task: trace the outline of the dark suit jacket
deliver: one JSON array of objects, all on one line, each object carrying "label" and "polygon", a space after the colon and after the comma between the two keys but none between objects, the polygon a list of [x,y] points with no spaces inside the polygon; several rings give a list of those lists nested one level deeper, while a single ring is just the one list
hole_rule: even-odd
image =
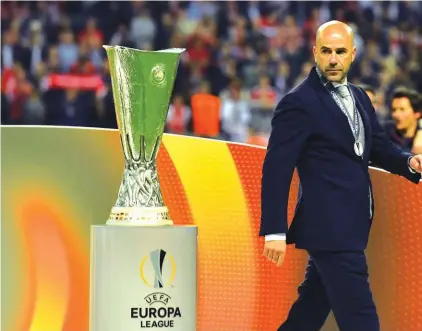
[{"label": "dark suit jacket", "polygon": [[[372,203],[372,216],[374,205],[369,196],[369,190],[372,190],[368,168],[368,164],[370,160],[387,171],[402,176],[415,183],[419,182],[421,174],[412,174],[408,167],[408,159],[411,154],[404,152],[393,145],[379,126],[374,109],[364,90],[356,86],[349,84],[364,124],[365,134],[365,150],[363,159],[355,154],[353,148],[354,138],[346,117],[322,84],[314,67],[305,80],[282,98],[276,108],[272,121],[272,130],[263,167],[261,201],[261,220],[260,235],[287,233],[287,244],[295,243],[297,248],[320,250],[362,250],[366,248],[372,220],[370,216],[370,203]],[[290,229],[288,229],[287,210],[291,179],[295,167],[297,167],[301,188],[295,213]]]}]

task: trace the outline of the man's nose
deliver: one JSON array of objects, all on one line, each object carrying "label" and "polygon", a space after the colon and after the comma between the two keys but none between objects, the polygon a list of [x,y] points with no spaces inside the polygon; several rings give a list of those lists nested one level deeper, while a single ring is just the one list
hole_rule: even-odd
[{"label": "man's nose", "polygon": [[337,57],[335,53],[332,53],[330,56],[329,60],[331,65],[333,65],[337,64]]}]

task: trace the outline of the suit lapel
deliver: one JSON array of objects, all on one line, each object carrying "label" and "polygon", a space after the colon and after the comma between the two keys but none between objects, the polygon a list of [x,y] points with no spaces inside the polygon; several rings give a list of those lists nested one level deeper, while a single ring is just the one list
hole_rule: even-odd
[{"label": "suit lapel", "polygon": [[[346,134],[340,136],[346,137],[347,141],[352,145],[355,140],[346,116],[343,113],[327,89],[323,86],[317,73],[315,67],[313,67],[308,77],[314,89],[316,95],[325,106],[325,107],[336,120],[338,127],[342,132],[346,132]],[[356,102],[356,106],[363,122],[365,134],[365,149],[363,157],[364,161],[368,159],[372,143],[372,133],[369,116],[365,110],[357,89],[353,84],[349,84],[355,100]]]},{"label": "suit lapel", "polygon": [[321,100],[325,107],[336,120],[338,124],[341,131],[343,132],[347,132],[347,137],[348,141],[352,144],[354,143],[354,137],[349,124],[347,118],[343,113],[329,92],[326,87],[324,87],[319,78],[319,77],[314,68],[311,74],[312,79],[314,88],[315,88],[317,97]]}]

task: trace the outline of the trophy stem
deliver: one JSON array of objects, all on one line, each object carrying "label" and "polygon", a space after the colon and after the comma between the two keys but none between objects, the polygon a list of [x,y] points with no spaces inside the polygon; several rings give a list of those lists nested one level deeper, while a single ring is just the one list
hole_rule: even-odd
[{"label": "trophy stem", "polygon": [[173,223],[170,218],[167,207],[165,205],[163,200],[159,182],[156,164],[156,154],[159,148],[160,139],[157,138],[154,148],[154,152],[149,160],[146,160],[143,146],[144,142],[142,134],[140,138],[141,145],[139,158],[135,159],[129,148],[130,157],[125,159],[125,168],[123,174],[123,178],[120,186],[116,203],[112,210],[107,224],[122,225],[172,225]]}]

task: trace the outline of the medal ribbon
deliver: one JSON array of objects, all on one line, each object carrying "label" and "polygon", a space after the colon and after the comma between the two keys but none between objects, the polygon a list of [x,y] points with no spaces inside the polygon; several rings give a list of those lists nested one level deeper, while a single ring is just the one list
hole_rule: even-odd
[{"label": "medal ribbon", "polygon": [[358,112],[353,98],[349,89],[350,97],[351,95],[353,101],[354,115],[354,123],[347,110],[345,104],[341,98],[331,89],[329,89],[329,91],[333,97],[337,102],[341,110],[346,116],[348,120],[348,122],[354,136],[356,142],[358,141],[360,130],[360,124],[358,116]]}]

